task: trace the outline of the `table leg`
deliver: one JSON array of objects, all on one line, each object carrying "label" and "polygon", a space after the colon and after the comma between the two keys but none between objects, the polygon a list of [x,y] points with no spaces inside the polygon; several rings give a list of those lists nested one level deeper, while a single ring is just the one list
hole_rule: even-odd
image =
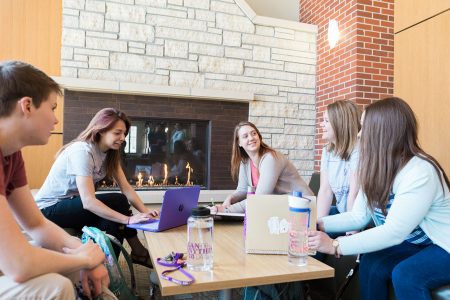
[{"label": "table leg", "polygon": [[223,289],[225,290],[220,290],[219,293],[219,299],[222,300],[231,300],[232,298],[232,289]]}]

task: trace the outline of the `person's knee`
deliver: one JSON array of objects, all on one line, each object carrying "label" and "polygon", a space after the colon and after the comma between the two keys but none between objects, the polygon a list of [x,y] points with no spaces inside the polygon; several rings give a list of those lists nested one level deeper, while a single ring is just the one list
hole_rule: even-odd
[{"label": "person's knee", "polygon": [[58,291],[57,291],[55,299],[59,299],[63,300],[64,299],[75,299],[75,292],[73,284],[70,279],[58,274],[59,275],[55,286],[56,286]]},{"label": "person's knee", "polygon": [[74,287],[72,281],[68,278],[59,274],[54,273],[50,273],[36,278],[37,282],[36,282],[39,286],[39,293],[44,297],[41,299],[53,299],[57,300],[70,299],[75,299],[75,292]]},{"label": "person's knee", "polygon": [[131,207],[126,196],[120,193],[118,193],[112,197],[111,198],[109,201],[111,205],[111,208],[123,214],[128,215]]},{"label": "person's knee", "polygon": [[403,263],[400,263],[393,269],[392,274],[392,283],[394,287],[394,290],[396,290],[415,287],[418,283],[418,281],[416,277],[415,279],[415,274],[417,274],[417,270],[411,270],[408,265],[407,265]]},{"label": "person's knee", "polygon": [[361,273],[360,279],[368,281],[379,280],[383,281],[390,278],[390,271],[386,270],[386,269],[383,265],[382,260],[376,255],[366,254],[362,256],[360,264],[360,275]]}]

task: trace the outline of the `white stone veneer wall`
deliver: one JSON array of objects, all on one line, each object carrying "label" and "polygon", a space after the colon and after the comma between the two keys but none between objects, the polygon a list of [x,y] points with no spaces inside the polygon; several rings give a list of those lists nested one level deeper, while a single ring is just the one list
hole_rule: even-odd
[{"label": "white stone veneer wall", "polygon": [[138,83],[153,85],[253,92],[255,100],[251,102],[249,119],[259,127],[266,143],[290,157],[302,175],[308,177],[313,171],[314,161],[315,107],[316,31],[315,26],[266,18],[265,25],[258,25],[242,0],[109,0],[64,0],[61,60],[61,77]]}]

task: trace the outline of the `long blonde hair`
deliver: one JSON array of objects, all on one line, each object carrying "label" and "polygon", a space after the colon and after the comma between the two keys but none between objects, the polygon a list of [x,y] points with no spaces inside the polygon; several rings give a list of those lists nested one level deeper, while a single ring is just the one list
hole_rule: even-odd
[{"label": "long blonde hair", "polygon": [[232,147],[231,168],[231,174],[234,181],[238,181],[237,180],[239,176],[239,171],[240,163],[248,161],[249,157],[243,148],[239,146],[239,129],[244,126],[249,126],[253,128],[257,133],[260,140],[260,144],[259,153],[260,157],[264,155],[265,153],[270,152],[274,155],[276,155],[276,151],[272,148],[263,142],[261,133],[256,126],[252,123],[248,121],[242,121],[236,125],[234,131],[234,135]]},{"label": "long blonde hair", "polygon": [[360,121],[361,113],[356,104],[347,100],[340,100],[328,105],[327,109],[329,121],[333,129],[335,136],[335,143],[330,142],[327,147],[327,150],[333,152],[343,160],[349,160],[352,152],[358,140],[357,136],[359,131],[361,128]]},{"label": "long blonde hair", "polygon": [[[67,147],[76,142],[81,141],[96,144],[100,141],[102,133],[106,132],[115,126],[116,123],[120,120],[124,122],[126,127],[125,135],[127,135],[130,127],[130,122],[127,116],[122,112],[113,108],[104,108],[96,113],[85,130],[80,133],[77,138],[62,147],[55,156],[60,155]],[[120,163],[120,150],[108,149],[105,161],[106,175],[107,177],[112,178]]]}]

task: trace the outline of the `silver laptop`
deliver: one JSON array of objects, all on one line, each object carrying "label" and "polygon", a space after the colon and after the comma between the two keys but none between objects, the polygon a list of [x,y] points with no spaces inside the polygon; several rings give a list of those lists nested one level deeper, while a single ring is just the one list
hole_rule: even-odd
[{"label": "silver laptop", "polygon": [[[252,195],[247,198],[246,207],[246,224],[245,247],[246,253],[269,254],[287,254],[288,250],[288,226],[289,214],[288,195]],[[310,229],[316,229],[316,200],[314,196],[303,196],[311,200],[311,204]]]}]

